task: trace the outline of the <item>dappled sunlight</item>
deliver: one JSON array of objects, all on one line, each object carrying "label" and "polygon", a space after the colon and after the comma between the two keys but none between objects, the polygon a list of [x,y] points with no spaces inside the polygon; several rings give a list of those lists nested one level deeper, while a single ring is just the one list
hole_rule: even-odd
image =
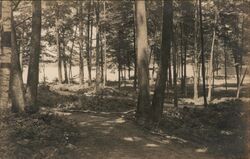
[{"label": "dappled sunlight", "polygon": [[195,150],[196,152],[201,153],[206,153],[208,149],[207,147],[202,147],[204,148],[199,148]]},{"label": "dappled sunlight", "polygon": [[224,135],[233,135],[233,132],[231,131],[222,130],[220,133]]},{"label": "dappled sunlight", "polygon": [[123,140],[133,142],[141,141],[143,139],[140,137],[132,136],[134,137],[124,137]]},{"label": "dappled sunlight", "polygon": [[80,122],[80,124],[79,122],[80,126],[89,126],[94,125],[88,122]]},{"label": "dappled sunlight", "polygon": [[106,123],[114,123],[121,124],[126,122],[124,118],[116,118],[118,119],[106,121]]},{"label": "dappled sunlight", "polygon": [[155,148],[159,147],[159,145],[150,143],[149,143],[144,146],[147,147]]}]

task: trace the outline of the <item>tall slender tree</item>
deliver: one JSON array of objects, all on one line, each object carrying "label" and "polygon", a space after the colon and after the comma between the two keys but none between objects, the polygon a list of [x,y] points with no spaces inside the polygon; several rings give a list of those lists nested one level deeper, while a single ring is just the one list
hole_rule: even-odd
[{"label": "tall slender tree", "polygon": [[91,52],[90,48],[91,50],[91,45],[89,44],[91,44],[90,40],[91,42],[90,35],[92,33],[90,33],[92,25],[91,27],[91,12],[92,4],[92,0],[90,0],[88,3],[88,16],[87,20],[88,18],[87,23],[87,32],[86,47],[86,56],[87,60],[88,76],[88,84],[91,85],[91,79],[92,81],[91,72]]},{"label": "tall slender tree", "polygon": [[162,37],[161,51],[160,58],[160,62],[158,75],[157,79],[153,98],[152,103],[152,120],[157,123],[160,121],[161,117],[162,116],[165,93],[166,85],[168,70],[170,53],[171,49],[172,35],[173,15],[173,0],[166,0],[164,1],[163,14],[163,18]]},{"label": "tall slender tree", "polygon": [[79,1],[79,21],[80,19],[79,32],[80,35],[79,40],[80,38],[79,43],[79,82],[81,86],[84,82],[84,66],[83,59],[84,61],[83,54],[83,37],[84,39],[83,34],[83,10],[82,1]]},{"label": "tall slender tree", "polygon": [[146,17],[145,0],[141,0],[139,1],[135,1],[136,19],[136,45],[137,52],[136,50],[137,55],[138,79],[138,85],[139,91],[137,107],[136,116],[138,123],[143,124],[145,124],[146,120],[149,119],[150,109],[150,95],[149,90],[149,72],[148,53],[147,32],[147,22]]},{"label": "tall slender tree", "polygon": [[201,53],[202,69],[202,74],[203,84],[202,82],[203,86],[202,84],[203,91],[204,105],[206,108],[207,104],[206,88],[206,79],[205,70],[206,70],[205,66],[205,62],[204,47],[204,40],[203,33],[204,35],[203,31],[204,33],[203,26],[202,13],[202,9],[201,0],[199,0],[199,14],[200,26],[200,30],[201,46]]},{"label": "tall slender tree", "polygon": [[37,100],[37,94],[39,79],[39,58],[41,50],[40,42],[41,40],[41,1],[32,1],[32,9],[33,13],[32,18],[32,30],[31,45],[30,58],[29,63],[28,76],[26,92],[27,106],[28,109],[27,110],[32,113],[38,111]]},{"label": "tall slender tree", "polygon": [[96,3],[96,91],[98,92],[100,89],[101,76],[100,61],[100,43],[99,45],[100,41],[100,1],[98,0]]},{"label": "tall slender tree", "polygon": [[61,2],[56,2],[56,10],[55,21],[56,25],[55,23],[56,40],[57,56],[58,60],[57,58],[58,70],[58,79],[59,83],[62,83],[62,57],[60,47],[60,33],[59,24],[60,26],[59,21],[59,17],[60,13],[59,15],[60,10],[59,9],[59,4],[57,4]]},{"label": "tall slender tree", "polygon": [[10,74],[11,62],[11,1],[1,1],[2,7],[1,18],[2,16],[2,32],[0,54],[0,109],[4,110],[2,111],[8,110],[9,89]]},{"label": "tall slender tree", "polygon": [[22,74],[19,58],[17,44],[16,31],[14,19],[13,14],[13,10],[12,13],[11,19],[12,23],[11,41],[12,49],[11,68],[10,89],[10,90],[12,105],[12,111],[17,112],[23,112],[25,107],[24,91],[24,87],[23,83]]}]

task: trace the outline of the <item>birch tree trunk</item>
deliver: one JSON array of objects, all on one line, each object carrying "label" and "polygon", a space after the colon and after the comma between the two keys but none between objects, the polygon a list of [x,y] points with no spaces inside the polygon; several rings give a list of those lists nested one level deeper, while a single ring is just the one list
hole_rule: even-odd
[{"label": "birch tree trunk", "polygon": [[3,28],[1,38],[0,66],[0,109],[3,111],[5,111],[9,109],[8,107],[9,95],[9,84],[10,78],[11,58],[11,1],[1,1],[0,3],[2,3],[2,26]]},{"label": "birch tree trunk", "polygon": [[[213,79],[213,74],[214,70],[213,69],[214,53],[215,35],[216,31],[214,27],[212,41],[210,56],[209,67],[208,66],[209,71],[208,82],[208,102],[211,102],[212,89]],[[215,23],[213,24],[216,24],[217,20],[217,16],[215,12]]]}]

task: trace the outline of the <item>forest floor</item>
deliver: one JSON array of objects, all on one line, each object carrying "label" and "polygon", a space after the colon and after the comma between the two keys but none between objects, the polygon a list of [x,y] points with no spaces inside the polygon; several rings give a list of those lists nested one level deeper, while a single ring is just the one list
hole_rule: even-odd
[{"label": "forest floor", "polygon": [[103,89],[96,95],[93,88],[84,86],[74,85],[41,85],[39,89],[39,105],[41,109],[39,113],[33,115],[21,114],[1,114],[0,125],[0,159],[23,159],[30,158],[68,159],[75,158],[98,159],[159,159],[157,158],[167,159],[248,159],[250,144],[250,92],[249,85],[245,85],[242,89],[242,101],[231,97],[235,95],[235,89],[229,87],[227,93],[219,86],[215,89],[216,101],[207,108],[196,107],[192,104],[183,102],[181,105],[188,105],[185,107],[175,108],[168,104],[164,107],[164,113],[162,122],[157,130],[149,130],[135,124],[134,119],[134,115],[136,104],[136,92],[130,87],[122,87],[119,91],[113,87],[108,87]]}]

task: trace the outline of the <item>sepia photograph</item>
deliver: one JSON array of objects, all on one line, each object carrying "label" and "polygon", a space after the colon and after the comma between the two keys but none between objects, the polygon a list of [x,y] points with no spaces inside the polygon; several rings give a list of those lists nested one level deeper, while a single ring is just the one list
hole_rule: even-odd
[{"label": "sepia photograph", "polygon": [[250,159],[250,0],[0,0],[0,159]]}]

